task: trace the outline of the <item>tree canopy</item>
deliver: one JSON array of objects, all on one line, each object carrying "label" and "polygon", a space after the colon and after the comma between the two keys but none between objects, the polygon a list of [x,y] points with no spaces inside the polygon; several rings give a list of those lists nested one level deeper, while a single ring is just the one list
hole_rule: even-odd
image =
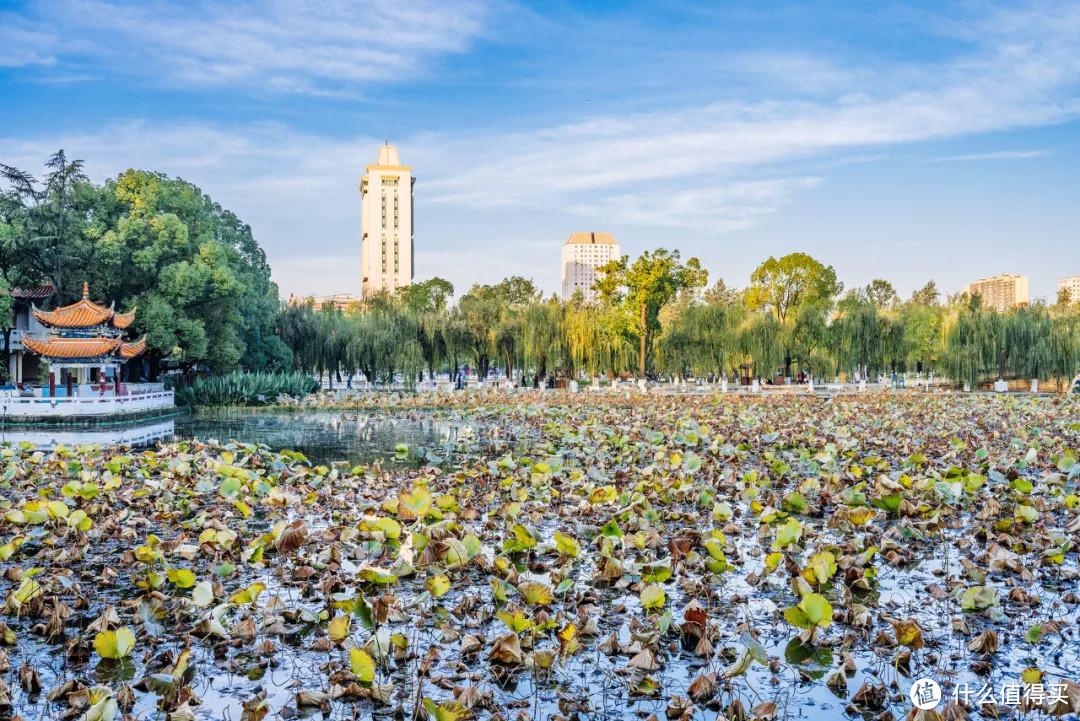
[{"label": "tree canopy", "polygon": [[68,160],[61,150],[48,160],[49,171],[40,182],[27,172],[8,166],[0,167],[7,182],[0,200],[0,273],[11,287],[50,283],[57,290],[53,302],[60,305],[74,301],[84,282],[89,284],[93,297],[115,301],[118,309],[137,308],[133,329],[145,333],[151,361],[171,356],[188,368],[204,365],[219,373],[241,366],[257,370],[283,369],[292,366],[292,351],[274,332],[279,311],[278,289],[270,278],[270,267],[249,226],[187,181],[157,173],[131,169],[99,186],[85,179],[80,160]]}]

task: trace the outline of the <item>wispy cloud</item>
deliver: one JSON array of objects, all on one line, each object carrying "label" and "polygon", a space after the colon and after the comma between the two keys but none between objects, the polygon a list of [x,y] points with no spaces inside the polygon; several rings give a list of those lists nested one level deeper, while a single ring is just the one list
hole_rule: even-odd
[{"label": "wispy cloud", "polygon": [[792,194],[815,187],[822,181],[814,176],[763,180],[743,181],[681,190],[663,189],[658,192],[650,190],[605,196],[592,203],[577,203],[567,206],[569,212],[604,223],[609,223],[616,218],[618,223],[706,229],[714,233],[725,233],[752,227],[764,216],[775,212],[786,203]]},{"label": "wispy cloud", "polygon": [[[482,0],[421,0],[405,3],[389,0],[322,0],[318,2],[293,2],[289,0],[244,0],[228,3],[164,0],[150,4],[120,2],[116,0],[57,0],[36,6],[34,17],[10,17],[22,25],[22,36],[7,32],[26,47],[33,33],[53,47],[52,52],[37,59],[30,53],[21,63],[52,61],[60,65],[71,45],[55,41],[56,36],[81,38],[79,53],[119,74],[161,78],[182,86],[225,87],[244,93],[274,91],[330,94],[353,91],[367,83],[405,78],[422,72],[426,60],[439,54],[462,52],[482,28],[486,8]],[[1,62],[24,53],[3,52]]]},{"label": "wispy cloud", "polygon": [[1028,159],[1045,157],[1051,154],[1049,150],[1018,150],[1014,151],[999,151],[975,154],[957,155],[933,158],[928,159],[923,162],[960,162],[994,160],[1005,160]]},{"label": "wispy cloud", "polygon": [[[649,197],[678,198],[671,188],[690,187],[699,207],[739,186],[767,169],[775,177],[791,162],[843,152],[876,151],[891,146],[1063,122],[1080,117],[1080,98],[1075,91],[1080,74],[1080,5],[1042,4],[1027,13],[996,13],[983,20],[984,33],[972,36],[981,42],[965,54],[915,71],[894,74],[903,80],[868,93],[839,95],[823,99],[716,103],[592,119],[523,133],[484,137],[484,143],[471,145],[457,172],[429,183],[440,201],[484,208],[563,205],[576,209],[609,209],[640,222],[684,223],[713,220],[692,210],[682,220],[671,202],[650,204]],[[794,177],[764,185],[772,194],[766,208],[780,208],[784,197],[814,185]],[[727,223],[721,219],[719,229],[743,227],[746,219]]]},{"label": "wispy cloud", "polygon": [[[980,22],[942,29],[963,41],[965,50],[947,60],[899,68],[878,85],[857,69],[848,77],[831,63],[813,64],[814,93],[660,106],[649,112],[608,113],[507,133],[489,125],[451,132],[418,132],[400,140],[403,160],[417,168],[418,240],[439,238],[441,250],[418,253],[418,272],[456,273],[458,284],[528,268],[541,253],[505,253],[551,237],[553,253],[562,238],[529,224],[531,217],[557,218],[561,228],[586,220],[593,226],[693,228],[709,238],[758,225],[799,196],[826,185],[831,167],[897,155],[908,144],[1065,122],[1080,117],[1080,5],[1045,3],[1027,11],[996,12]],[[357,178],[383,138],[364,134],[333,138],[278,123],[126,122],[44,137],[0,136],[0,161],[32,169],[59,146],[84,160],[97,181],[137,166],[191,179],[254,227],[286,292],[329,292],[358,289],[355,264],[334,261],[358,255],[359,202]],[[292,4],[277,0],[263,16],[242,5],[199,4],[191,14],[172,1],[157,4],[154,11],[101,0],[88,4],[62,0],[71,18],[64,27],[93,27],[129,40],[140,33],[152,66],[177,82],[242,88],[247,85],[308,92],[331,92],[350,84],[419,72],[425,57],[464,49],[480,30],[486,9],[478,0],[460,5],[431,4],[415,24],[408,22],[421,6],[371,0],[357,16],[354,3]],[[950,156],[939,162],[1042,157],[1048,150],[1026,150]],[[798,74],[801,55],[760,60],[763,74]],[[463,256],[486,258],[483,264],[461,263]],[[103,45],[87,52],[112,53]]]},{"label": "wispy cloud", "polygon": [[56,64],[56,58],[53,51],[58,42],[54,34],[44,30],[39,30],[14,13],[0,12],[0,67],[12,68]]}]

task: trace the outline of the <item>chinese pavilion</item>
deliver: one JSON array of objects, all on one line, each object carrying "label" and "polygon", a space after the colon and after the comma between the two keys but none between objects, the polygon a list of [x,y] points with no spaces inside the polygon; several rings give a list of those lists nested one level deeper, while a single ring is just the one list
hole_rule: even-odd
[{"label": "chinese pavilion", "polygon": [[134,321],[135,309],[125,313],[116,313],[112,304],[107,308],[89,300],[88,284],[84,283],[82,299],[76,303],[49,311],[44,311],[31,304],[31,315],[50,333],[46,338],[35,338],[23,333],[22,343],[26,350],[38,355],[48,364],[49,396],[56,397],[56,385],[66,386],[68,397],[72,395],[73,385],[97,383],[91,388],[103,395],[109,390],[121,395],[120,368],[123,363],[140,355],[146,350],[145,336],[134,342],[126,342],[122,336]]}]

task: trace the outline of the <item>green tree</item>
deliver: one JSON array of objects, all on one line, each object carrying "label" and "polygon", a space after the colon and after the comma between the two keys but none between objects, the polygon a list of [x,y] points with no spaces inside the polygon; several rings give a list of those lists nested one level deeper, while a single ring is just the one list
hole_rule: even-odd
[{"label": "green tree", "polygon": [[871,281],[864,290],[869,301],[875,305],[879,310],[891,310],[898,306],[900,299],[892,284],[888,281],[883,279],[878,278]]},{"label": "green tree", "polygon": [[826,313],[831,306],[832,301],[843,289],[832,266],[826,266],[805,253],[792,253],[778,259],[771,257],[758,266],[751,276],[751,284],[744,297],[749,310],[765,310],[772,313],[784,331],[784,375],[791,376],[793,359],[803,326],[812,321],[816,333],[817,321],[799,313],[805,304],[816,304],[820,313]]},{"label": "green tree", "polygon": [[645,378],[648,353],[652,339],[661,329],[659,318],[660,309],[684,290],[704,287],[707,282],[707,271],[701,268],[697,258],[690,258],[684,265],[680,260],[679,251],[658,250],[644,253],[631,265],[627,255],[598,269],[600,277],[593,286],[603,299],[622,308],[631,321],[629,328],[638,341],[638,378]]},{"label": "green tree", "polygon": [[930,280],[921,289],[914,291],[909,302],[912,305],[922,306],[926,307],[938,305],[938,301],[940,294],[937,288],[935,281]]},{"label": "green tree", "polygon": [[242,366],[256,370],[282,370],[292,365],[291,351],[276,333],[280,309],[277,288],[270,279],[269,266],[249,227],[189,183],[157,173],[129,170],[99,187],[87,181],[80,160],[69,160],[61,150],[47,161],[48,172],[41,184],[26,172],[7,166],[0,167],[7,188],[0,199],[0,271],[10,284],[28,285],[48,281],[56,290],[55,303],[63,304],[73,300],[85,281],[94,297],[112,299],[120,310],[138,307],[133,329],[147,333],[148,358],[154,366],[165,357],[180,361],[187,370],[203,364],[220,373]]}]

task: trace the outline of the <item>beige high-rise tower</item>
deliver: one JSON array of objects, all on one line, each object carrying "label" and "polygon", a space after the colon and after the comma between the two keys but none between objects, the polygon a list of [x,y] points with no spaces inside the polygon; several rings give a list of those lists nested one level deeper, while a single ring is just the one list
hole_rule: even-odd
[{"label": "beige high-rise tower", "polygon": [[591,288],[600,275],[596,270],[611,261],[620,259],[620,248],[611,234],[602,232],[573,232],[561,249],[562,281],[562,298],[567,301],[577,292],[581,292],[585,300],[590,301],[595,299],[597,293]]},{"label": "beige high-rise tower", "polygon": [[396,146],[385,145],[380,148],[377,164],[366,165],[366,174],[360,179],[362,243],[362,291],[365,298],[381,291],[392,291],[412,283],[414,254],[413,243],[413,179],[411,166],[401,166]]}]

